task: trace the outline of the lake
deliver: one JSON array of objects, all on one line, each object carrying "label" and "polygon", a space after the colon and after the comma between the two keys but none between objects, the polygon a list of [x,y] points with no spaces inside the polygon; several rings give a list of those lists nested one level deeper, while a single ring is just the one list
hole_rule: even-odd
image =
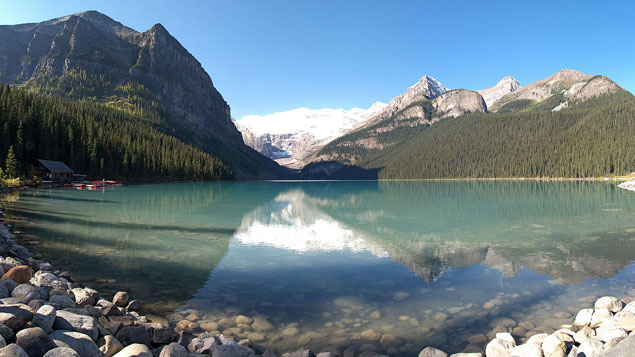
[{"label": "lake", "polygon": [[635,194],[604,182],[466,181],[425,181],[421,182],[240,182],[137,185],[99,191],[79,191],[71,189],[31,190],[7,196],[2,203],[23,244],[41,254],[57,268],[71,270],[74,279],[109,296],[122,289],[144,302],[146,313],[168,318],[173,324],[186,319],[196,331],[218,331],[239,339],[249,337],[258,345],[281,353],[309,345],[315,351],[371,351],[392,355],[416,355],[423,347],[432,346],[451,352],[484,350],[483,334],[491,336],[497,331],[509,331],[519,338],[570,322],[577,309],[589,307],[598,295],[635,296]]}]

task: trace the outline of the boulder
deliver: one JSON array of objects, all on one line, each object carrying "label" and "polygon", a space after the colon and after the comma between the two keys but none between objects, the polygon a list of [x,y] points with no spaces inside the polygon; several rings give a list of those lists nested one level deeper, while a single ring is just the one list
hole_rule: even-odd
[{"label": "boulder", "polygon": [[49,290],[55,289],[59,289],[66,290],[68,287],[68,281],[55,275],[51,273],[39,271],[28,281],[34,286],[45,288]]},{"label": "boulder", "polygon": [[96,319],[90,316],[80,315],[61,310],[57,311],[57,315],[55,319],[53,327],[57,330],[68,330],[83,333],[91,337],[96,342],[99,332]]},{"label": "boulder", "polygon": [[603,324],[608,322],[612,322],[613,318],[612,314],[611,313],[608,309],[604,308],[600,308],[594,311],[591,321],[590,326],[590,327],[594,328],[598,327]]},{"label": "boulder", "polygon": [[185,357],[187,356],[187,352],[185,348],[177,343],[173,342],[168,345],[164,346],[160,353],[159,357]]},{"label": "boulder", "polygon": [[615,346],[600,356],[604,357],[630,357],[635,356],[635,335],[631,335],[624,339]]},{"label": "boulder", "polygon": [[99,339],[98,343],[99,349],[102,353],[104,357],[111,357],[122,350],[124,348],[122,344],[114,337],[110,335],[107,335]]},{"label": "boulder", "polygon": [[596,301],[594,305],[594,309],[597,310],[601,308],[605,308],[610,311],[616,313],[614,312],[618,312],[622,310],[622,304],[616,297],[606,296],[605,296],[600,298]]},{"label": "boulder", "polygon": [[8,280],[5,280],[3,285],[4,285],[8,292],[8,296],[12,293],[13,289],[17,286],[17,284],[14,280],[10,279],[6,279]]},{"label": "boulder", "polygon": [[19,298],[27,304],[32,301],[38,299],[46,300],[48,297],[48,293],[41,288],[33,286],[29,284],[20,284],[15,288],[11,294],[12,297]]},{"label": "boulder", "polygon": [[584,326],[574,334],[573,338],[576,343],[581,343],[588,339],[589,338],[595,336],[595,330],[587,326]]},{"label": "boulder", "polygon": [[0,298],[5,298],[10,296],[10,294],[7,288],[4,284],[0,284]]},{"label": "boulder", "polygon": [[85,289],[79,288],[73,288],[72,291],[75,298],[75,302],[78,306],[83,307],[87,305],[94,305],[95,303],[94,298]]},{"label": "boulder", "polygon": [[12,341],[15,336],[15,335],[14,331],[10,328],[4,325],[0,324],[0,335],[2,338],[2,340],[0,340],[0,347],[2,347],[6,346],[5,340],[6,341]]},{"label": "boulder", "polygon": [[15,344],[11,344],[1,349],[0,350],[0,357],[29,357],[29,356],[22,348]]},{"label": "boulder", "polygon": [[361,335],[362,338],[367,341],[376,341],[380,340],[382,335],[378,333],[371,329],[369,329],[362,332]]},{"label": "boulder", "polygon": [[310,349],[306,348],[305,348],[293,352],[288,355],[288,357],[315,357],[315,356]]},{"label": "boulder", "polygon": [[584,354],[585,357],[596,357],[601,355],[604,351],[604,346],[599,338],[596,337],[592,337],[581,343],[578,347],[579,354]]},{"label": "boulder", "polygon": [[82,357],[101,357],[101,353],[98,347],[90,336],[79,332],[62,330],[53,331],[49,336],[52,341],[54,347],[68,347],[74,350]]},{"label": "boulder", "polygon": [[135,311],[141,309],[142,305],[142,302],[139,300],[131,300],[126,307],[126,310],[129,311]]},{"label": "boulder", "polygon": [[16,334],[16,344],[22,348],[30,357],[42,357],[52,346],[51,340],[45,331],[39,327],[33,327],[31,328],[23,329]]},{"label": "boulder", "polygon": [[10,328],[15,332],[23,328],[32,318],[33,314],[27,305],[21,304],[16,304],[14,305],[0,305],[0,324],[4,325]]},{"label": "boulder", "polygon": [[581,327],[582,326],[586,326],[590,325],[592,317],[594,310],[592,309],[581,309],[577,314],[575,320],[574,325]]},{"label": "boulder", "polygon": [[119,307],[126,307],[128,303],[129,297],[127,292],[122,291],[118,292],[117,292],[113,298],[112,303]]},{"label": "boulder", "polygon": [[229,345],[218,345],[213,347],[211,355],[213,357],[254,357],[255,355],[254,351],[248,347],[236,344]]},{"label": "boulder", "polygon": [[77,307],[75,302],[70,296],[66,295],[53,295],[49,297],[49,302],[50,302],[57,305],[62,309],[67,308],[73,308]]},{"label": "boulder", "polygon": [[72,349],[68,347],[59,347],[50,350],[43,356],[46,357],[82,357],[77,352]]},{"label": "boulder", "polygon": [[153,356],[150,350],[147,346],[143,344],[136,343],[128,346],[122,349],[121,351],[114,355],[114,357],[153,357]]},{"label": "boulder", "polygon": [[563,341],[554,335],[548,335],[543,341],[541,346],[545,357],[566,357],[566,347]]},{"label": "boulder", "polygon": [[447,353],[444,352],[435,348],[430,347],[426,347],[419,353],[418,357],[448,357]]},{"label": "boulder", "polygon": [[16,284],[24,284],[29,282],[32,277],[33,272],[32,268],[26,265],[19,265],[21,266],[16,266],[10,269],[2,276],[1,280],[4,281],[8,279],[14,280]]},{"label": "boulder", "polygon": [[527,343],[522,345],[516,346],[512,349],[510,357],[543,357],[542,349],[540,345],[535,343]]},{"label": "boulder", "polygon": [[510,355],[512,350],[515,346],[515,341],[512,336],[508,333],[497,333],[496,338],[489,342],[486,347],[486,355],[489,357],[506,357]]},{"label": "boulder", "polygon": [[124,346],[132,344],[138,344],[151,345],[151,339],[150,330],[147,326],[141,325],[135,326],[125,326],[121,328],[117,332],[115,336]]}]

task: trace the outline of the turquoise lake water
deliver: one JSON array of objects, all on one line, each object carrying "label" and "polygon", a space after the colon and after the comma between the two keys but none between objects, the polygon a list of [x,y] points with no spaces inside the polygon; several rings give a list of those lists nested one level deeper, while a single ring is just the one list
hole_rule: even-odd
[{"label": "turquoise lake water", "polygon": [[[102,191],[80,191],[69,189],[33,190],[9,196],[2,202],[23,243],[61,269],[71,270],[75,279],[108,295],[122,289],[145,302],[145,313],[166,317],[173,323],[190,319],[197,331],[218,331],[240,339],[249,336],[260,347],[282,352],[309,345],[315,351],[342,352],[349,348],[359,354],[415,355],[425,346],[435,346],[450,352],[483,350],[484,346],[474,335],[495,333],[505,327],[521,341],[526,332],[552,328],[571,322],[573,313],[592,304],[593,298],[607,294],[623,297],[635,294],[635,193],[618,189],[614,183],[507,181],[494,182],[430,181],[422,182],[271,182],[193,183],[128,186]],[[237,314],[257,319],[258,326],[234,323]],[[377,340],[364,330],[395,336]]]}]

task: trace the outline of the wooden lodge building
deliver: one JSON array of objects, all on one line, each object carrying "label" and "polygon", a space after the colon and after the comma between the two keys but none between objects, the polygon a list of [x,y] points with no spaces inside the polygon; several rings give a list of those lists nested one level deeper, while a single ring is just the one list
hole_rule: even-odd
[{"label": "wooden lodge building", "polygon": [[70,168],[64,163],[59,161],[54,161],[48,160],[38,159],[34,165],[35,174],[39,176],[47,179],[52,181],[65,182],[71,182],[73,178],[74,171]]}]

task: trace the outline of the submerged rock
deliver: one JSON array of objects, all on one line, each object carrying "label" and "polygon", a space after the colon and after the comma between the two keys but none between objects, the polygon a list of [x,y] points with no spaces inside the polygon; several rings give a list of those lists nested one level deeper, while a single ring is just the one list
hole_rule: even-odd
[{"label": "submerged rock", "polygon": [[254,357],[255,355],[254,351],[248,347],[236,344],[230,345],[220,345],[213,347],[211,354],[212,357]]}]

